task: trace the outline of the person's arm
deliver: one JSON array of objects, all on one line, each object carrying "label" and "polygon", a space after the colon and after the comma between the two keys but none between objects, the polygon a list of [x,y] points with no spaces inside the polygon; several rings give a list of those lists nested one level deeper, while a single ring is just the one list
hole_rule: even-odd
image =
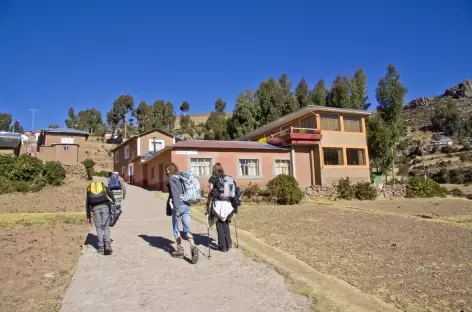
[{"label": "person's arm", "polygon": [[86,217],[88,222],[91,223],[91,211],[90,206],[88,201],[88,197],[86,194],[86,204],[85,202],[86,208]]},{"label": "person's arm", "polygon": [[107,187],[106,186],[106,190],[107,196],[111,199],[112,203],[115,203],[115,200],[113,192]]},{"label": "person's arm", "polygon": [[169,180],[171,197],[174,208],[178,208],[178,204],[179,206],[181,202],[180,194],[181,196],[182,191],[182,187],[179,179],[177,176],[173,175],[174,176],[171,176]]}]

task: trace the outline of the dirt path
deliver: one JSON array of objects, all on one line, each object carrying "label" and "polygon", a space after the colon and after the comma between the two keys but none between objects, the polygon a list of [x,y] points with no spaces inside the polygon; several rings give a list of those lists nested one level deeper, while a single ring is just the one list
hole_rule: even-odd
[{"label": "dirt path", "polygon": [[[188,309],[196,311],[311,311],[311,303],[308,299],[294,294],[289,291],[282,277],[264,265],[257,263],[246,257],[237,249],[224,254],[214,250],[210,261],[201,254],[199,264],[193,265],[184,260],[174,259],[168,254],[173,248],[170,218],[166,216],[164,202],[158,199],[151,193],[129,185],[127,199],[124,205],[124,212],[119,222],[112,232],[114,255],[109,257],[99,256],[93,247],[86,247],[79,261],[76,272],[62,305],[61,312],[86,311],[116,312],[125,311],[182,311]],[[206,227],[194,221],[191,228],[202,251],[207,252]],[[189,252],[188,243],[185,252]]]}]

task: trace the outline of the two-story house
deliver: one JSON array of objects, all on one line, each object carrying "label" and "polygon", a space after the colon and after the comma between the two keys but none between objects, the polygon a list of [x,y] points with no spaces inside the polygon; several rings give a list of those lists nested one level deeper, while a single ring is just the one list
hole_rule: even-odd
[{"label": "two-story house", "polygon": [[135,161],[143,157],[157,152],[168,146],[171,146],[175,141],[174,136],[171,134],[158,129],[154,129],[135,136],[134,136],[123,142],[121,144],[110,151],[113,155],[114,171],[118,172],[123,177],[126,182],[134,183],[136,174],[140,175],[141,168],[139,162]]},{"label": "two-story house", "polygon": [[67,165],[76,165],[85,160],[85,143],[89,136],[88,132],[65,128],[57,128],[55,129],[40,130],[37,142],[37,157],[44,161],[58,161]]},{"label": "two-story house", "polygon": [[179,142],[166,147],[154,154],[142,158],[140,162],[142,166],[142,176],[146,187],[153,189],[166,189],[167,179],[162,168],[170,161],[176,163],[181,171],[192,170],[198,175],[201,185],[206,185],[214,164],[218,162],[222,164],[226,173],[233,176],[239,185],[256,184],[262,186],[279,174],[292,174],[302,186],[317,185],[328,185],[348,176],[353,182],[370,180],[365,119],[370,113],[363,110],[344,109],[316,106],[308,106],[257,129],[233,141],[200,141],[196,140]]}]

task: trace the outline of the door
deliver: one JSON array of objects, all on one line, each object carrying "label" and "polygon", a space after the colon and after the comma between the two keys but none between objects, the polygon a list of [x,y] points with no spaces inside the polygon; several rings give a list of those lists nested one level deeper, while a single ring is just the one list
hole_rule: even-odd
[{"label": "door", "polygon": [[130,185],[131,184],[134,182],[133,165],[134,164],[130,164],[128,167],[129,181]]},{"label": "door", "polygon": [[161,191],[164,189],[164,169],[163,164],[159,164],[158,167],[158,190]]}]

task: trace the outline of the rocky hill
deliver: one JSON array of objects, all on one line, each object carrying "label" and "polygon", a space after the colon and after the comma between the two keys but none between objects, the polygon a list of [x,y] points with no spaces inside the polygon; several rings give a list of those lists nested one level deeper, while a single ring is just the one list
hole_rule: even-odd
[{"label": "rocky hill", "polygon": [[111,144],[103,143],[99,137],[90,137],[87,141],[85,145],[86,158],[91,158],[95,163],[95,171],[109,171],[113,170],[113,166],[112,157],[109,152],[115,145]]},{"label": "rocky hill", "polygon": [[429,98],[425,97],[420,97],[413,100],[403,107],[403,112],[405,121],[409,127],[422,128],[431,125],[431,118],[434,113],[434,109],[439,106],[444,105],[449,101],[454,101],[461,112],[466,116],[472,112],[472,79],[466,80],[459,84],[448,89],[441,95]]}]

